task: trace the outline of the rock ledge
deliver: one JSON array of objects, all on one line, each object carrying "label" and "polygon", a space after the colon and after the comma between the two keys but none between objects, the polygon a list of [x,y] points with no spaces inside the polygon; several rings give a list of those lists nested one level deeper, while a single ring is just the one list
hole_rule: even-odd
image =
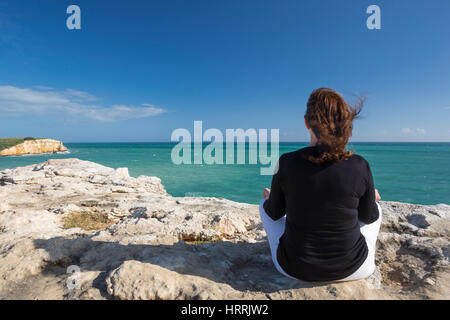
[{"label": "rock ledge", "polygon": [[[0,295],[1,299],[449,299],[450,205],[426,206],[392,202],[380,202],[384,213],[377,253],[377,270],[370,279],[344,283],[310,283],[291,280],[280,275],[272,265],[265,233],[259,220],[258,206],[214,198],[180,198],[169,196],[157,177],[130,177],[126,168],[114,169],[78,159],[61,159],[25,167],[0,171]],[[62,218],[79,211],[103,213],[115,223],[100,231],[87,231],[79,228],[63,229]],[[68,266],[76,266],[81,272],[74,274],[67,274]]]}]

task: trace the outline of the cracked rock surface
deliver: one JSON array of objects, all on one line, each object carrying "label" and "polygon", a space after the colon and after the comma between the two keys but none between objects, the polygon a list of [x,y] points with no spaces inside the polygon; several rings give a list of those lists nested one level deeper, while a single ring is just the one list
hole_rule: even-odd
[{"label": "cracked rock surface", "polygon": [[[113,169],[91,162],[74,159],[53,159],[40,164],[0,171],[0,299],[450,299],[449,259],[450,255],[450,206],[444,204],[429,206],[392,202],[380,202],[383,212],[383,222],[377,245],[377,270],[369,279],[343,283],[311,283],[291,280],[280,275],[273,266],[265,233],[259,219],[258,206],[214,198],[171,197],[165,190],[159,178],[142,176],[135,178],[130,177],[126,168]],[[64,228],[63,220],[75,212],[102,214],[112,222],[105,229],[88,231],[80,228]],[[77,266],[79,273],[67,274],[68,266]]]}]

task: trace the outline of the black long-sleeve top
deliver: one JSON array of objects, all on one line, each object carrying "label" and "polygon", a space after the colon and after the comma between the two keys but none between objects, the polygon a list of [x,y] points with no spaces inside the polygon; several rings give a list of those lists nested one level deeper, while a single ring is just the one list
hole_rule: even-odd
[{"label": "black long-sleeve top", "polygon": [[278,170],[273,177],[270,196],[263,206],[266,212],[275,221],[286,215],[286,227],[277,251],[277,260],[285,272],[296,278],[307,281],[329,281],[342,279],[352,274],[363,264],[368,254],[368,249],[364,238],[360,231],[359,220],[367,224],[375,222],[380,217],[376,203],[373,178],[368,162],[362,157],[356,154],[341,162],[317,164],[310,161],[306,158],[315,151],[315,147],[306,148],[282,155],[279,159]]}]

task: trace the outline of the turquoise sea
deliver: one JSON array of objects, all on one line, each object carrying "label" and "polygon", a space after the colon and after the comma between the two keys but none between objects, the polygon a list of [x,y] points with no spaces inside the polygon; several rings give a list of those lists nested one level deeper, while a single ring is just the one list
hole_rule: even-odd
[{"label": "turquoise sea", "polygon": [[[174,196],[208,196],[221,197],[237,201],[256,204],[260,202],[262,187],[270,187],[271,176],[260,176],[260,165],[174,165],[171,160],[171,150],[175,144],[167,143],[66,143],[71,154],[59,154],[0,158],[0,169],[11,168],[43,162],[50,158],[70,158],[74,157],[99,163],[113,168],[128,167],[132,176],[147,175],[160,177],[167,191]],[[376,187],[384,200],[424,204],[450,203],[450,143],[354,143],[350,146],[356,153],[365,157],[371,165]],[[307,143],[281,143],[279,155],[307,146]]]}]

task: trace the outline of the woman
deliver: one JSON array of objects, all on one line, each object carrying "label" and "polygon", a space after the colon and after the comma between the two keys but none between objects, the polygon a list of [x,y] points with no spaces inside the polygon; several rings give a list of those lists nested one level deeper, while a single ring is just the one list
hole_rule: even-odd
[{"label": "woman", "polygon": [[362,157],[345,150],[352,133],[353,121],[359,113],[363,105],[362,101],[355,107],[349,106],[340,94],[331,89],[322,88],[314,91],[308,101],[305,122],[311,138],[310,146],[281,156],[275,173],[273,177],[271,190],[264,188],[260,212],[262,222],[267,234],[274,264],[279,272],[286,276],[306,281],[350,281],[368,277],[375,271],[375,246],[381,222],[381,209],[375,200],[380,200],[378,192],[374,187],[373,179],[368,162]]}]

